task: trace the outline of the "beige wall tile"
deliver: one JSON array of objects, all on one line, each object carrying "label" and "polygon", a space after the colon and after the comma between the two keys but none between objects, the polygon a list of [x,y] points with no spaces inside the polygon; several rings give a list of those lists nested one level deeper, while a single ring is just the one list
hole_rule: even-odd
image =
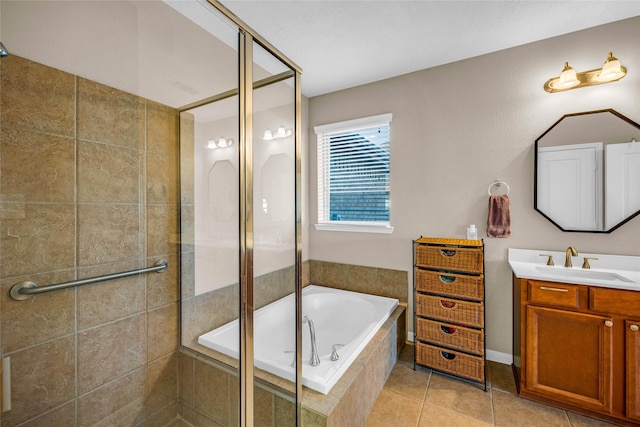
[{"label": "beige wall tile", "polygon": [[228,374],[205,364],[199,361],[195,361],[195,371],[196,375],[195,380],[195,397],[196,411],[205,415],[209,418],[224,426],[228,425],[229,415],[229,393],[230,391]]},{"label": "beige wall tile", "polygon": [[76,418],[75,403],[71,402],[60,407],[54,409],[44,414],[21,425],[21,427],[30,427],[53,426],[74,426]]},{"label": "beige wall tile", "polygon": [[296,427],[296,407],[295,403],[285,399],[276,395],[274,398],[274,426],[281,427]]},{"label": "beige wall tile", "polygon": [[83,78],[78,78],[78,138],[93,141],[108,143],[125,146],[131,148],[144,148],[144,101],[136,96]]},{"label": "beige wall tile", "polygon": [[180,273],[181,277],[180,288],[181,286],[181,297],[184,299],[193,297],[195,294],[195,252],[183,252],[180,257],[181,265]]},{"label": "beige wall tile", "polygon": [[346,289],[357,292],[361,292],[365,293],[368,292],[375,293],[376,277],[376,268],[353,265],[345,265],[346,273]]},{"label": "beige wall tile", "polygon": [[194,203],[194,150],[194,116],[190,113],[184,112],[180,114],[180,171],[181,175],[180,184],[181,188],[180,193],[182,205]]},{"label": "beige wall tile", "polygon": [[179,400],[185,407],[193,409],[195,408],[195,360],[190,356],[182,353],[178,353],[178,380]]},{"label": "beige wall tile", "polygon": [[316,412],[310,410],[302,406],[301,420],[302,418],[302,425],[305,427],[327,427],[327,417],[323,415]]},{"label": "beige wall tile", "polygon": [[254,425],[257,427],[270,427],[274,425],[274,394],[258,387],[254,387]]},{"label": "beige wall tile", "polygon": [[181,252],[190,252],[194,251],[195,245],[195,229],[194,206],[181,205],[180,232]]},{"label": "beige wall tile", "polygon": [[173,401],[172,402],[155,413],[150,415],[145,421],[144,425],[147,426],[183,427],[192,427],[184,424],[179,420],[177,418],[178,410],[178,406],[177,402]]},{"label": "beige wall tile", "polygon": [[397,299],[401,302],[408,302],[408,271],[386,269],[380,268],[376,268],[376,294]]},{"label": "beige wall tile", "polygon": [[145,396],[145,369],[138,369],[121,378],[80,397],[78,401],[78,426],[92,426],[107,422],[111,425],[121,425],[132,420],[140,422],[144,419],[143,407]]},{"label": "beige wall tile", "polygon": [[75,293],[73,289],[60,290],[40,295],[33,296],[26,300],[16,301],[9,296],[9,290],[14,284],[25,280],[32,281],[40,286],[64,282],[74,279],[73,271],[68,270],[51,273],[17,277],[2,280],[1,284],[2,294],[0,298],[2,353],[5,354],[45,342],[75,332]]},{"label": "beige wall tile", "polygon": [[181,307],[181,335],[179,338],[182,345],[193,348],[197,346],[197,337],[201,334],[198,328],[196,309],[196,298],[190,298],[186,299],[184,298],[180,301]]},{"label": "beige wall tile", "polygon": [[[178,213],[177,116],[175,110],[152,103],[149,116],[155,128],[149,130],[155,152],[147,165],[146,144],[146,101],[133,95],[42,66],[13,55],[2,62],[3,72],[10,66],[12,73],[3,73],[0,89],[1,150],[4,162],[0,176],[0,272],[1,276],[0,319],[3,352],[13,352],[15,393],[26,406],[14,403],[14,410],[2,416],[2,427],[28,421],[32,425],[74,425],[78,406],[78,425],[105,426],[168,423],[177,415],[177,359],[171,356],[178,340]],[[161,275],[141,275],[47,294],[19,302],[9,300],[6,293],[16,280],[35,280],[39,285],[73,280],[73,268],[80,266],[76,276],[83,278],[141,268],[154,259],[147,258],[147,188],[153,203],[173,203],[152,209],[151,250],[170,260],[170,271]],[[150,380],[165,391],[148,395],[132,396],[141,383],[128,373],[143,372],[145,393],[148,370]],[[69,342],[68,358],[61,362],[60,341]],[[70,403],[66,407],[58,397],[63,388]],[[166,365],[174,364],[173,374],[167,375]],[[75,141],[76,112],[79,143]],[[11,165],[22,166],[12,172]],[[35,348],[42,353],[36,359]],[[143,399],[148,398],[146,412]],[[157,309],[146,313],[147,307]]]},{"label": "beige wall tile", "polygon": [[73,137],[75,133],[74,127],[75,91],[75,77],[68,73],[27,60],[15,55],[11,55],[2,60],[2,96],[0,100],[0,118],[4,126],[14,126],[32,129],[44,132]]},{"label": "beige wall tile", "polygon": [[[177,255],[171,255],[162,257],[168,262],[168,267],[164,270],[160,272],[150,273],[146,275],[147,296],[147,309],[151,309],[174,302],[178,301],[179,285],[179,271],[180,273],[179,259]],[[147,259],[147,265],[152,267],[158,259],[157,257]]]},{"label": "beige wall tile", "polygon": [[171,304],[149,311],[147,317],[148,360],[153,361],[172,352],[177,348],[178,340],[178,303],[171,303]]},{"label": "beige wall tile", "polygon": [[147,256],[156,256],[177,253],[179,240],[178,232],[179,214],[178,206],[162,205],[147,205]]},{"label": "beige wall tile", "polygon": [[145,331],[145,314],[138,315],[82,332],[78,333],[78,393],[85,393],[129,372],[139,368],[145,364],[147,359],[147,339]]},{"label": "beige wall tile", "polygon": [[168,155],[163,152],[153,152],[149,151],[147,154],[147,203],[156,204],[175,204],[178,202],[179,194],[178,164],[179,158],[173,155]]},{"label": "beige wall tile", "polygon": [[15,353],[11,355],[12,393],[12,410],[2,414],[2,426],[14,426],[19,424],[73,399],[74,395],[75,375],[75,364],[74,337],[71,335]]},{"label": "beige wall tile", "polygon": [[136,205],[106,204],[80,204],[78,208],[78,265],[84,266],[117,261],[133,258],[138,258],[142,256],[143,242],[142,229],[140,222],[140,207]]},{"label": "beige wall tile", "polygon": [[338,263],[324,262],[323,265],[323,284],[327,286],[336,287],[344,287],[346,283],[347,277],[347,265]]},{"label": "beige wall tile", "polygon": [[194,410],[179,403],[178,410],[180,412],[178,412],[184,423],[189,423],[185,425],[188,427],[197,425],[196,424],[196,415],[195,410]]},{"label": "beige wall tile", "polygon": [[199,412],[196,412],[195,417],[195,421],[194,425],[197,427],[227,427],[227,425],[225,425],[218,423],[214,421],[204,414]]},{"label": "beige wall tile", "polygon": [[124,148],[112,145],[83,141],[78,141],[78,203],[140,203],[140,188],[142,155],[138,150]]},{"label": "beige wall tile", "polygon": [[2,171],[0,183],[3,194],[10,194],[21,195],[24,202],[39,202],[74,203],[75,142],[73,138],[63,137],[39,133],[29,130],[14,129],[3,126],[0,138],[2,158]]},{"label": "beige wall tile", "polygon": [[0,269],[2,277],[64,269],[73,267],[74,263],[75,241],[74,237],[75,225],[74,205],[44,204],[25,204],[22,218],[4,218],[0,223]]},{"label": "beige wall tile", "polygon": [[310,283],[320,285],[324,283],[324,262],[315,260],[309,260],[309,267]]},{"label": "beige wall tile", "polygon": [[[177,354],[175,352],[149,363],[148,367],[146,399],[145,404],[145,411],[148,417],[161,410],[167,406],[177,401],[177,391],[178,359]],[[177,414],[177,408],[173,414],[174,418]]]},{"label": "beige wall tile", "polygon": [[173,109],[151,101],[147,101],[147,151],[167,153],[178,153],[179,149],[179,117],[177,111]]},{"label": "beige wall tile", "polygon": [[239,286],[235,284],[215,291],[200,295],[195,298],[195,319],[196,323],[194,332],[198,335],[216,328],[237,318],[239,314],[238,303],[239,299]]},{"label": "beige wall tile", "polygon": [[[94,284],[77,287],[77,314],[78,330],[81,331],[105,323],[130,316],[145,311],[146,304],[145,295],[145,275],[137,275],[120,279],[101,282]],[[127,261],[78,269],[78,275],[79,279],[128,271],[145,267],[140,261]]]}]

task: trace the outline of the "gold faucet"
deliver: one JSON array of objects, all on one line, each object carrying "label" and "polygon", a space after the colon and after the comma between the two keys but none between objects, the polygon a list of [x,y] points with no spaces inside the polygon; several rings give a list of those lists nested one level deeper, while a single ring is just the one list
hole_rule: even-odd
[{"label": "gold faucet", "polygon": [[572,266],[571,256],[578,256],[578,252],[577,251],[574,247],[570,246],[569,246],[566,251],[566,255],[564,267],[571,268]]}]

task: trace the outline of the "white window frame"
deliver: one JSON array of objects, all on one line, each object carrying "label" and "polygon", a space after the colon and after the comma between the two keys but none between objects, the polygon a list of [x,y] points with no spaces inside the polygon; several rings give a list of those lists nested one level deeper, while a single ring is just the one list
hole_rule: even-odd
[{"label": "white window frame", "polygon": [[320,151],[324,149],[322,141],[323,136],[330,133],[344,133],[377,126],[389,126],[392,120],[392,114],[388,113],[379,115],[322,125],[313,127],[317,137],[318,162],[317,173],[317,193],[318,205],[316,213],[318,222],[314,225],[316,230],[323,231],[357,232],[372,233],[383,233],[388,234],[392,233],[394,229],[391,225],[391,219],[388,221],[333,221],[326,219],[323,220],[321,211],[324,207],[325,201],[328,197],[328,185],[323,184],[327,178],[322,175],[325,169],[321,164],[322,160]]}]

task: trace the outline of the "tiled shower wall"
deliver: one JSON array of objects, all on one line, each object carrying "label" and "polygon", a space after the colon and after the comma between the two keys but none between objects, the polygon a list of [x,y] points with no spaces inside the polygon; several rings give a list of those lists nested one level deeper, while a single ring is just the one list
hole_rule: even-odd
[{"label": "tiled shower wall", "polygon": [[[0,283],[2,291],[0,302],[0,348],[3,357],[11,357],[12,409],[0,415],[0,426],[35,425],[67,426],[122,425],[163,425],[177,415],[178,262],[178,112],[148,100],[12,55],[1,60],[0,110]],[[7,295],[12,284],[28,279],[42,285],[151,266],[160,257],[169,261],[169,270],[49,293],[16,302]]]}]

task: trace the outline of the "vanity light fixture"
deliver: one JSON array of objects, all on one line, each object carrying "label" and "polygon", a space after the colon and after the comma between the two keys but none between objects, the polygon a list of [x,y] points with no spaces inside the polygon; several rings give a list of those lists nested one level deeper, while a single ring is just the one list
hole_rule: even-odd
[{"label": "vanity light fixture", "polygon": [[229,147],[233,145],[233,141],[232,139],[228,139],[222,136],[217,139],[217,140],[213,139],[209,140],[207,144],[207,148],[210,149],[225,148]]},{"label": "vanity light fixture", "polygon": [[288,137],[292,135],[292,129],[285,129],[283,126],[279,126],[274,134],[270,129],[265,130],[264,137],[263,135],[263,140],[268,141],[270,141],[278,139],[282,139]]},{"label": "vanity light fixture", "polygon": [[583,87],[607,83],[619,80],[625,76],[627,71],[625,67],[621,65],[618,59],[614,55],[610,52],[602,68],[576,73],[574,69],[566,62],[564,67],[560,76],[549,79],[544,85],[544,89],[548,92],[553,93]]}]

